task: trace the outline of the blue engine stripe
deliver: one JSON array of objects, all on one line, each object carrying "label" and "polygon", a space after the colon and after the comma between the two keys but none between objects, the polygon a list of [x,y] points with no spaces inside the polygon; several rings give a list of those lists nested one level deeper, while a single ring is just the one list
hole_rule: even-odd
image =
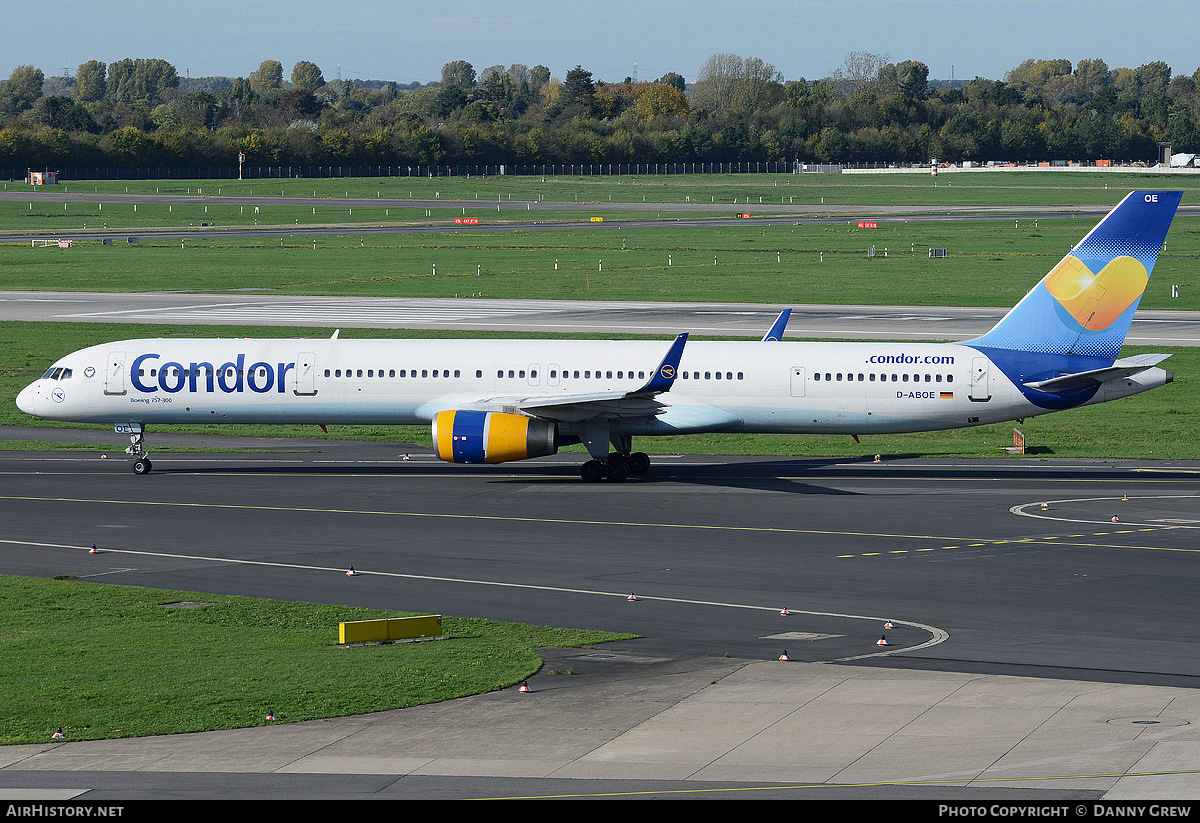
[{"label": "blue engine stripe", "polygon": [[485,463],[485,426],[488,413],[480,411],[466,411],[460,410],[454,413],[452,443],[455,463]]}]

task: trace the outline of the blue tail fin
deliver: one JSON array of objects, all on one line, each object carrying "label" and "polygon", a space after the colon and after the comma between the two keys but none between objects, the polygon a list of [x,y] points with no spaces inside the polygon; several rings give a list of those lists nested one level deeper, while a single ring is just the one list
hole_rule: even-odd
[{"label": "blue tail fin", "polygon": [[1113,358],[1117,357],[1183,194],[1177,191],[1136,191],[1129,194],[1011,310],[990,331],[968,344],[1014,350]]}]

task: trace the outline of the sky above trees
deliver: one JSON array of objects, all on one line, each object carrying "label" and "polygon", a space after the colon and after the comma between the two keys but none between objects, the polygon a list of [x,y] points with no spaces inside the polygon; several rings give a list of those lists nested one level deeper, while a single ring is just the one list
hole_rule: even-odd
[{"label": "sky above trees", "polygon": [[853,51],[889,55],[892,61],[920,60],[929,67],[931,79],[1001,78],[1029,56],[1077,61],[1100,56],[1111,66],[1136,66],[1162,59],[1178,73],[1191,74],[1200,63],[1195,41],[1200,5],[1193,0],[1161,0],[1145,7],[1117,0],[914,0],[795,0],[784,4],[759,0],[691,0],[686,6],[653,0],[610,0],[602,4],[566,4],[559,0],[518,0],[500,5],[490,0],[457,0],[453,4],[348,0],[335,4],[298,0],[256,0],[255,4],[215,0],[200,5],[124,0],[116,7],[75,0],[65,0],[50,7],[23,3],[5,11],[9,37],[0,64],[0,78],[22,65],[36,65],[46,76],[71,75],[88,59],[111,64],[127,57],[158,57],[174,65],[181,76],[247,76],[267,57],[289,67],[302,60],[314,62],[329,80],[340,76],[407,83],[436,81],[446,60],[464,59],[478,66],[517,63],[546,65],[560,79],[576,64],[589,68],[596,80],[618,82],[628,75],[650,80],[675,71],[691,82],[712,53],[754,54],[773,64],[786,80],[827,77]]}]

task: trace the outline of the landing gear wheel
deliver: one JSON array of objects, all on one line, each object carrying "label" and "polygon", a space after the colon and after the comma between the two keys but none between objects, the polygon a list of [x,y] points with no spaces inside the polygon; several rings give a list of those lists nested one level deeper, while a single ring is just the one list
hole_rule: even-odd
[{"label": "landing gear wheel", "polygon": [[606,469],[606,476],[609,481],[614,482],[622,482],[626,480],[630,473],[629,463],[622,455],[614,454],[609,456],[609,458]]},{"label": "landing gear wheel", "polygon": [[641,452],[637,452],[630,455],[628,459],[631,474],[644,474],[648,472],[650,467],[650,459],[647,453]]},{"label": "landing gear wheel", "polygon": [[138,475],[146,475],[152,470],[152,462],[147,457],[142,457],[135,460],[132,465],[132,471]]},{"label": "landing gear wheel", "polygon": [[581,477],[587,483],[598,482],[604,477],[605,469],[604,464],[597,460],[591,460],[583,464],[580,471]]}]

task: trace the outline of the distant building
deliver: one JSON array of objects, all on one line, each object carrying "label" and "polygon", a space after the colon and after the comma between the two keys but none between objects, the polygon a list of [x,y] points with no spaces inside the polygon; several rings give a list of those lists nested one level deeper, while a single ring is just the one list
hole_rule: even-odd
[{"label": "distant building", "polygon": [[1200,165],[1197,161],[1200,157],[1200,155],[1187,153],[1177,153],[1170,156],[1169,167],[1195,167]]},{"label": "distant building", "polygon": [[30,185],[58,184],[58,172],[46,171],[39,172],[29,171],[27,181]]}]

